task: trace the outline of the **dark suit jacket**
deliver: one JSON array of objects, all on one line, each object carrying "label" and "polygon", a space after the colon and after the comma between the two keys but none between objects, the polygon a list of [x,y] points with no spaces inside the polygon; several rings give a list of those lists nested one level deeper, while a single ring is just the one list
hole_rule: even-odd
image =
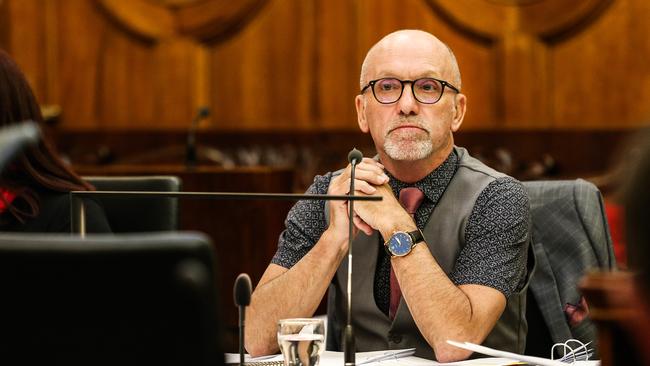
[{"label": "dark suit jacket", "polygon": [[[567,304],[578,305],[582,299],[577,284],[588,269],[615,269],[615,261],[611,239],[604,211],[602,198],[597,188],[589,182],[580,179],[572,181],[553,181],[523,182],[529,193],[533,226],[531,243],[535,255],[536,265],[529,287],[538,305],[553,342],[563,342],[572,338],[587,342],[596,342],[596,330],[594,324],[588,317],[579,323],[571,325],[565,310]],[[529,329],[529,334],[534,334],[535,329]]]}]

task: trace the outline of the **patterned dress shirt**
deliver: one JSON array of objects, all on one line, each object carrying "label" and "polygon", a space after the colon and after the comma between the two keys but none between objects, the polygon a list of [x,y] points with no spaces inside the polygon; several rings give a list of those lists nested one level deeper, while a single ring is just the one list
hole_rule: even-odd
[{"label": "patterned dress shirt", "polygon": [[[528,197],[522,184],[512,177],[497,178],[479,194],[468,220],[465,231],[465,245],[460,253],[450,277],[454,285],[475,284],[492,287],[500,291],[507,297],[514,292],[519,290],[525,281],[527,255],[525,242],[529,233],[529,206]],[[299,201],[291,209],[285,222],[286,228],[280,236],[277,251],[271,262],[289,269],[296,264],[316,243],[327,227],[324,211],[325,201]],[[422,230],[457,170],[459,158],[453,150],[445,162],[421,180],[413,184],[401,182],[388,173],[390,179],[389,184],[397,198],[402,187],[415,186],[424,192],[425,198],[415,214],[415,220],[418,227]],[[377,306],[388,315],[390,292],[390,259],[383,249],[384,238],[380,237],[380,247],[374,282],[374,295]],[[328,173],[322,176],[316,176],[306,193],[315,194],[326,194],[333,173]]]}]

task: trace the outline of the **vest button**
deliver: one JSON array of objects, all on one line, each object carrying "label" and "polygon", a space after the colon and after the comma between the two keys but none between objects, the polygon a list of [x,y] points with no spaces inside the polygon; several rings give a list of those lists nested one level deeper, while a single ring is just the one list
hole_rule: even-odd
[{"label": "vest button", "polygon": [[394,343],[401,343],[402,339],[402,336],[400,335],[389,335],[389,341],[393,342]]}]

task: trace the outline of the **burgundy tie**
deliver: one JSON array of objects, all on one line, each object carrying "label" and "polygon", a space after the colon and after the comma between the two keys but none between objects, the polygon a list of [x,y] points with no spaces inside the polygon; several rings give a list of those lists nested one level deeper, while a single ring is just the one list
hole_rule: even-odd
[{"label": "burgundy tie", "polygon": [[[424,193],[419,189],[415,187],[409,187],[401,189],[399,196],[399,202],[413,218],[424,197]],[[392,321],[395,317],[401,296],[401,290],[391,264],[390,279],[390,296],[389,317]]]}]

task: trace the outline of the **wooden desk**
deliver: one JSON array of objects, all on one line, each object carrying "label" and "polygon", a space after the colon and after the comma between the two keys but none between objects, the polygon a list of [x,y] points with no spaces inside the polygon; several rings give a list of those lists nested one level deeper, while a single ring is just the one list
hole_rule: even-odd
[{"label": "wooden desk", "polygon": [[[207,201],[188,199],[179,201],[180,213],[180,229],[201,231],[209,235],[214,243],[217,260],[219,291],[221,298],[221,312],[226,328],[225,350],[229,352],[237,352],[237,309],[233,303],[233,285],[237,274],[244,272],[249,274],[255,287],[276,249],[278,237],[284,227],[284,219],[294,202],[284,201]],[[75,166],[76,171],[85,176],[96,175],[119,176],[148,175],[174,175],[180,177],[183,183],[183,191],[228,192],[290,193],[293,181],[293,170],[261,167],[228,169],[202,166],[190,169],[180,165],[113,165],[109,166]]]}]

